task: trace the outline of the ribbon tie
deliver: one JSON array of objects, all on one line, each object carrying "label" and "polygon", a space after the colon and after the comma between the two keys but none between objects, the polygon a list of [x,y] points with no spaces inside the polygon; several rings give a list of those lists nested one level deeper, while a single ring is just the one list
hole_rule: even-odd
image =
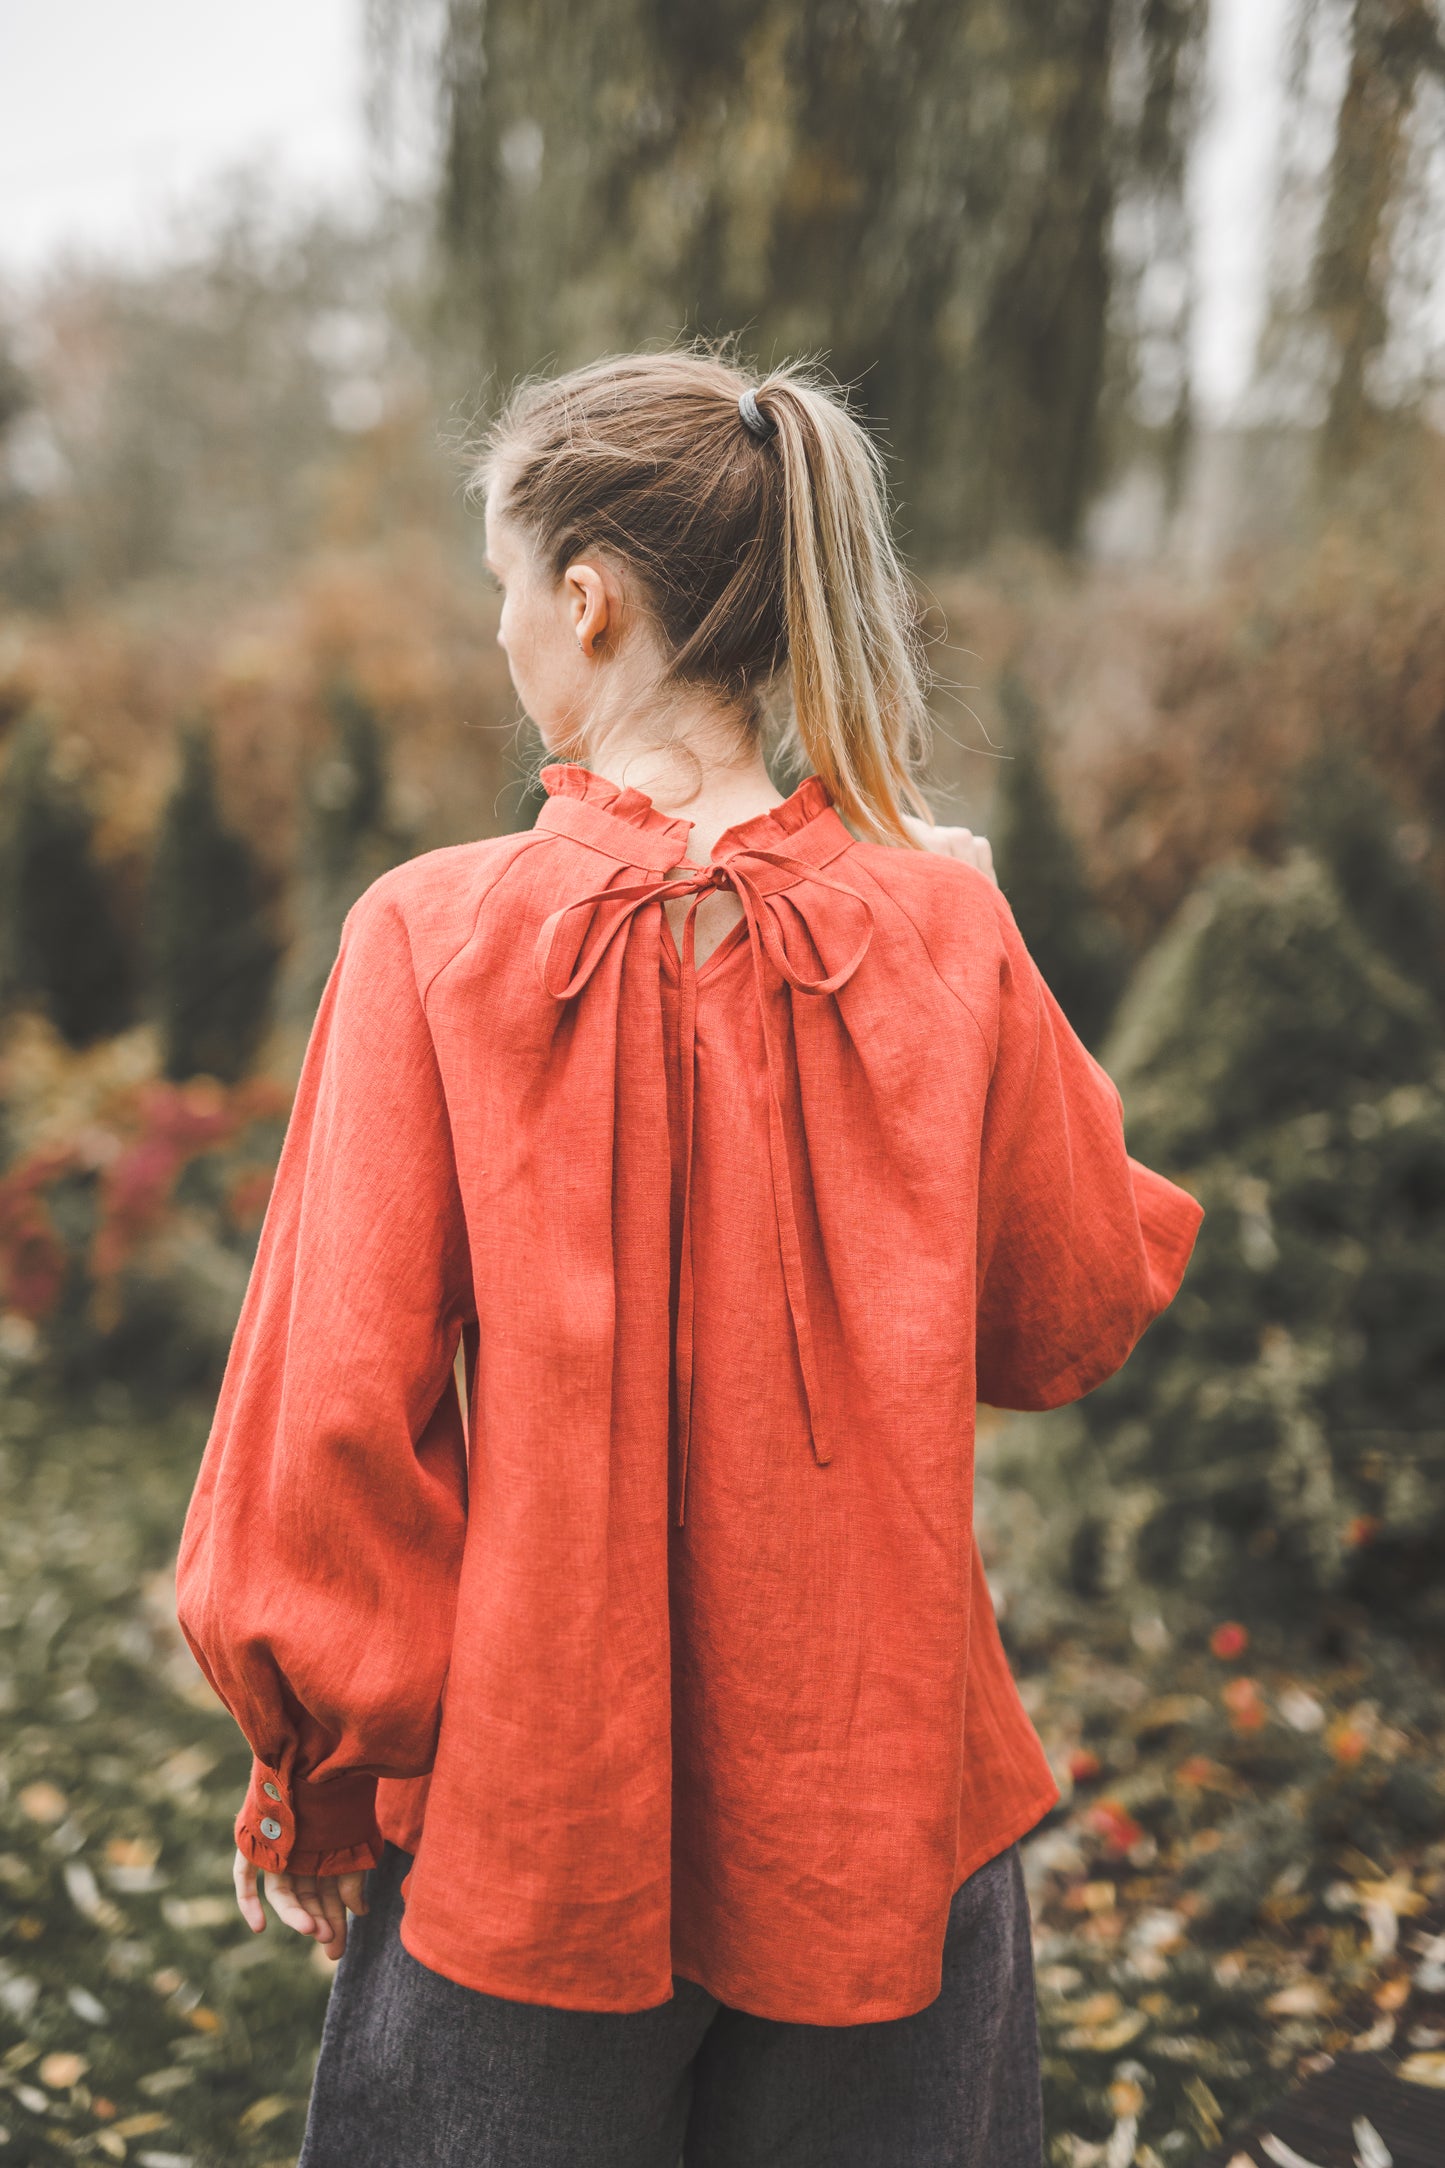
[{"label": "ribbon tie", "polygon": [[[765,961],[799,994],[832,995],[853,976],[869,948],[874,928],[873,912],[863,896],[798,859],[778,851],[752,847],[717,862],[642,883],[604,888],[559,908],[544,921],[538,937],[537,964],[543,987],[556,1001],[568,1001],[581,993],[611,946],[638,911],[674,897],[691,896],[680,945],[679,1029],[683,1150],[683,1200],[678,1319],[675,1353],[678,1477],[678,1525],[683,1525],[691,1423],[695,1296],[691,1247],[691,1186],[694,1123],[696,1001],[695,916],[705,895],[731,889],[742,908],[751,953],[768,1069],[770,1166],[780,1255],[816,1462],[825,1466],[832,1457],[810,1315],[784,1109],[784,1056],[774,1041],[764,975]],[[744,858],[764,861],[791,877],[771,893],[783,894],[800,882],[811,882],[846,897],[866,921],[860,942],[845,964],[827,976],[809,979],[790,962],[768,897],[739,861]],[[594,913],[566,978],[564,926],[574,913]]]}]

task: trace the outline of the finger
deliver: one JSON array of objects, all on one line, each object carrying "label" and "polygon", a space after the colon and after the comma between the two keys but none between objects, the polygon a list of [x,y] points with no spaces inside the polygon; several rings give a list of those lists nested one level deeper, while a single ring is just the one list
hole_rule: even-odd
[{"label": "finger", "polygon": [[361,1871],[343,1875],[337,1878],[337,1886],[342,1902],[353,1915],[362,1916],[368,1912],[365,1890],[365,1875]]},{"label": "finger", "polygon": [[319,1900],[326,1925],[326,1933],[321,1937],[328,1956],[335,1960],[339,1959],[345,1948],[347,1929],[347,1914],[334,1877],[326,1877],[321,1880]]},{"label": "finger", "polygon": [[247,1856],[238,1849],[233,1864],[233,1879],[239,1911],[253,1933],[263,1932],[266,1924],[265,1911],[257,1892],[257,1870]]},{"label": "finger", "polygon": [[300,1934],[314,1936],[316,1932],[315,1923],[310,1913],[298,1898],[290,1876],[269,1874],[264,1877],[265,1895],[273,1910],[284,1923]]},{"label": "finger", "polygon": [[299,1875],[293,1878],[293,1893],[312,1921],[317,1939],[325,1945],[333,1939],[333,1928],[322,1894],[323,1885],[315,1875]]},{"label": "finger", "polygon": [[317,1939],[327,1947],[327,1955],[338,1956],[345,1939],[346,1914],[335,1888],[335,1877],[306,1876],[296,1878],[296,1894],[316,1924]]},{"label": "finger", "polygon": [[907,824],[916,841],[924,848],[938,855],[955,855],[955,840],[959,833],[958,829],[938,824],[931,824],[909,818]]}]

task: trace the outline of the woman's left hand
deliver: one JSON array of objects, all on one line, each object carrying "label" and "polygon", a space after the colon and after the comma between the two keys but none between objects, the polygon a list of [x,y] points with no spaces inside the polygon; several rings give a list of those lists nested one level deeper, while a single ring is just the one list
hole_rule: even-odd
[{"label": "woman's left hand", "polygon": [[[278,1917],[300,1934],[314,1936],[327,1958],[337,1962],[345,1950],[348,1914],[363,1915],[368,1910],[364,1893],[365,1874],[358,1872],[334,1876],[294,1875],[267,1871],[265,1878],[265,1896]],[[239,1910],[254,1934],[262,1932],[267,1922],[258,1889],[258,1870],[252,1861],[238,1849],[234,1858],[233,1877]]]},{"label": "woman's left hand", "polygon": [[997,880],[990,843],[987,838],[976,834],[968,828],[932,825],[911,816],[904,816],[904,825],[916,842],[924,848],[972,865],[997,885]]}]

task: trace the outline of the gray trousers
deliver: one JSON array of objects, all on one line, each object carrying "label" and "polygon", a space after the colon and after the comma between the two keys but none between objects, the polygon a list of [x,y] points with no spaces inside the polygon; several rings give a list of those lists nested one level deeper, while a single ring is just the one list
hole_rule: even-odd
[{"label": "gray trousers", "polygon": [[954,1895],[947,1929],[941,1995],[923,2011],[902,2019],[833,2028],[765,2020],[721,2005],[694,1983],[678,1979],[671,2002],[637,2013],[583,2013],[498,1999],[455,1984],[418,1963],[400,1945],[401,1884],[412,1857],[390,1845],[368,1884],[369,1914],[354,1922],[333,1984],[299,2168],[680,2168],[841,2168],[1041,2168],[1043,2153],[1038,2039],[1028,1904],[1016,1845],[974,1873]]}]

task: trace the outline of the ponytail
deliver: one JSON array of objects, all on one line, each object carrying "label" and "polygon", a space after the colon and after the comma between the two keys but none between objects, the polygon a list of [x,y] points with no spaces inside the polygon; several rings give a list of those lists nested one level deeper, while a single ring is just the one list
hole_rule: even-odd
[{"label": "ponytail", "polygon": [[891,533],[883,458],[839,388],[815,369],[787,363],[754,384],[719,351],[699,346],[605,360],[555,380],[523,385],[491,433],[473,483],[504,488],[507,512],[528,527],[557,578],[582,551],[604,547],[635,569],[677,681],[713,687],[753,729],[761,727],[765,695],[786,673],[796,751],[823,781],[839,814],[867,839],[912,846],[904,809],[932,819],[914,777],[927,745],[926,681],[909,585]]},{"label": "ponytail", "polygon": [[802,755],[824,782],[839,813],[875,841],[912,842],[903,825],[904,806],[928,820],[932,816],[913,779],[927,743],[927,717],[922,670],[908,583],[892,536],[882,462],[875,444],[838,396],[790,369],[768,378],[756,391],[759,411],[776,426],[775,449],[782,469],[784,500],[782,577],[793,726]]}]

